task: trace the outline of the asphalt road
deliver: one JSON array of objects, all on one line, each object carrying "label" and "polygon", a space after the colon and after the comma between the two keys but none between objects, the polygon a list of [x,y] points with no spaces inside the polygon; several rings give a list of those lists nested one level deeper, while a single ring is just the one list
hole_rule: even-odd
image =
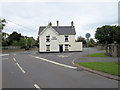
[{"label": "asphalt road", "polygon": [[52,54],[54,53],[48,54],[50,53],[44,54],[40,54],[34,51],[33,52],[29,51],[25,52],[10,53],[9,55],[2,56],[2,87],[5,88],[118,88],[118,81],[106,78],[86,71],[78,71],[76,67],[72,66],[71,61],[73,59],[76,57],[84,54],[83,52],[69,53],[65,53],[59,54],[61,53]]}]

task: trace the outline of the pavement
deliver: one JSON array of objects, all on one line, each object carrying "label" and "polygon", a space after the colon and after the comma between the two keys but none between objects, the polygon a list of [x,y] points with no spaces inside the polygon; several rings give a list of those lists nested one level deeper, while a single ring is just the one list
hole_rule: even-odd
[{"label": "pavement", "polygon": [[103,52],[105,51],[98,51],[95,49],[89,49],[89,52],[88,51],[86,48],[84,52],[80,52],[62,53],[39,53],[36,51],[29,51],[17,52],[7,53],[5,53],[10,55],[8,55],[2,56],[2,87],[5,88],[36,88],[42,90],[40,89],[47,88],[118,88],[118,81],[112,79],[106,78],[102,76],[92,73],[82,70],[83,71],[79,71],[77,68],[77,67],[72,64],[72,60],[78,57],[83,57],[81,56],[86,55],[89,53],[96,53]]}]

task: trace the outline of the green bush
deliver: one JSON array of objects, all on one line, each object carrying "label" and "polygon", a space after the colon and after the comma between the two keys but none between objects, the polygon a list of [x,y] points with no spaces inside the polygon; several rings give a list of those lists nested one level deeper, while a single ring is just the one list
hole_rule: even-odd
[{"label": "green bush", "polygon": [[19,42],[17,41],[13,41],[12,46],[19,46]]},{"label": "green bush", "polygon": [[6,47],[1,48],[4,50],[8,50],[8,48]]}]

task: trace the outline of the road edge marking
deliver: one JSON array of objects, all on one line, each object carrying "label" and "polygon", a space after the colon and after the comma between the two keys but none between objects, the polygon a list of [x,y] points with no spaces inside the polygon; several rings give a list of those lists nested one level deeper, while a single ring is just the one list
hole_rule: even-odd
[{"label": "road edge marking", "polygon": [[61,66],[67,67],[68,68],[77,69],[77,67],[75,67],[63,64],[53,61],[43,58],[31,55],[33,57],[41,60],[55,64]]}]

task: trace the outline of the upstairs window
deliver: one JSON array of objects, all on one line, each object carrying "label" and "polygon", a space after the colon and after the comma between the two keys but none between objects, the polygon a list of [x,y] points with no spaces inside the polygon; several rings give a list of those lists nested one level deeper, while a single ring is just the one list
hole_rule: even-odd
[{"label": "upstairs window", "polygon": [[68,39],[68,35],[65,35],[65,42],[66,42],[70,41]]},{"label": "upstairs window", "polygon": [[50,42],[50,36],[46,36],[46,42]]}]

